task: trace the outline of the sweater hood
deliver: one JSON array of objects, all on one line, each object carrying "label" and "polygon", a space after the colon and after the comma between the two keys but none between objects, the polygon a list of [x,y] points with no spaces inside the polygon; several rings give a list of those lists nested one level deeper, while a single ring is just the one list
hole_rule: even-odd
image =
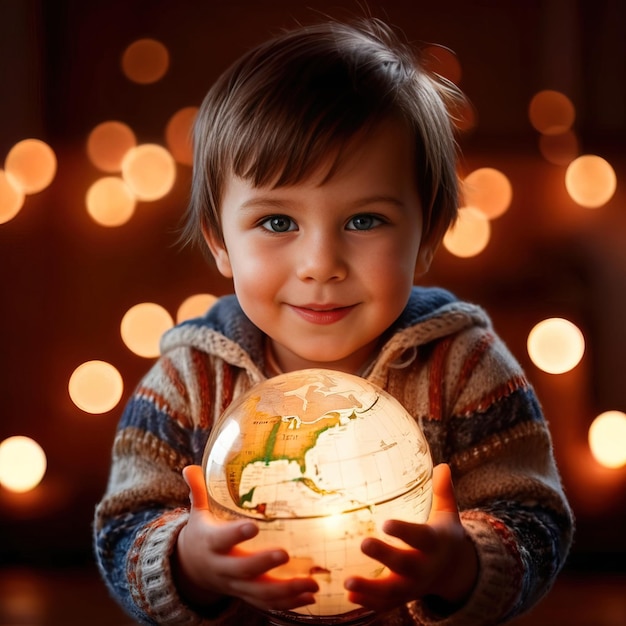
[{"label": "sweater hood", "polygon": [[[413,287],[407,306],[381,339],[381,348],[366,377],[377,378],[384,370],[395,362],[403,360],[407,351],[415,352],[417,347],[475,325],[486,327],[491,325],[487,314],[479,307],[459,300],[451,293],[441,288],[427,287]],[[260,381],[267,377],[263,374],[265,363],[264,334],[245,315],[235,295],[228,295],[219,299],[204,316],[183,322],[164,334],[161,341],[161,353],[165,355],[168,351],[178,348],[192,348],[218,357],[234,366],[247,369],[253,380]]]}]

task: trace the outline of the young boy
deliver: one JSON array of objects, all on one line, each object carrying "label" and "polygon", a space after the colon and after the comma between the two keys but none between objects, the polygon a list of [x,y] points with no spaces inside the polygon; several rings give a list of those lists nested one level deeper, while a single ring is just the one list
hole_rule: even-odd
[{"label": "young boy", "polygon": [[210,514],[200,463],[211,426],[232,400],[256,383],[283,371],[319,366],[357,374],[389,390],[422,425],[435,463],[433,511],[427,525],[388,520],[384,531],[406,542],[404,550],[370,538],[361,548],[391,571],[377,580],[354,577],[344,582],[352,601],[377,612],[377,624],[495,624],[529,609],[550,587],[571,545],[572,518],[553,458],[550,435],[531,387],[480,308],[460,301],[442,289],[413,287],[415,277],[425,272],[442,237],[455,218],[457,206],[456,151],[447,105],[458,95],[455,88],[426,73],[386,26],[373,20],[354,26],[332,23],[302,28],[281,36],[247,53],[216,82],[204,101],[195,126],[195,167],[186,234],[207,244],[220,272],[233,280],[235,295],[222,298],[204,317],[181,325],[163,336],[162,355],[129,401],[116,434],[109,487],[96,512],[95,541],[99,566],[112,592],[135,619],[144,624],[264,624],[264,610],[287,610],[314,602],[315,579],[276,580],[266,573],[289,558],[282,549],[250,554],[238,545],[258,532],[251,522],[217,523]]}]

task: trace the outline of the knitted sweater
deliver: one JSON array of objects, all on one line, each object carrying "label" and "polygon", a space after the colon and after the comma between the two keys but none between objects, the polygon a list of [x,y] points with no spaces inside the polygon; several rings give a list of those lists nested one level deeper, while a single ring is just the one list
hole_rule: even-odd
[{"label": "knitted sweater", "polygon": [[[563,564],[572,539],[573,521],[554,461],[550,435],[537,400],[520,367],[493,330],[486,314],[479,307],[456,300],[449,292],[432,288],[414,288],[406,309],[387,334],[377,357],[363,376],[387,390],[401,402],[418,421],[428,440],[434,463],[445,462],[451,466],[462,522],[476,545],[479,559],[479,578],[469,600],[453,614],[437,614],[434,604],[421,599],[378,618],[379,625],[483,625],[500,623],[531,607],[546,593]],[[125,407],[114,441],[112,466],[107,490],[96,511],[94,534],[97,563],[110,590],[127,612],[141,624],[186,625],[262,625],[265,617],[235,598],[217,615],[201,615],[180,597],[171,577],[170,560],[178,534],[189,516],[189,492],[180,472],[186,464],[199,464],[212,424],[235,397],[265,378],[264,335],[243,315],[235,296],[227,296],[214,305],[206,316],[179,325],[164,335],[161,347],[162,355],[142,381]]]}]

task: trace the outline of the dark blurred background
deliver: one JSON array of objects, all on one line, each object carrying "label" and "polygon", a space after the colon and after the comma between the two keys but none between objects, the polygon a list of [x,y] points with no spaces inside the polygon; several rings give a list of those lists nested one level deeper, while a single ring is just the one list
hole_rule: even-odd
[{"label": "dark blurred background", "polygon": [[[626,5],[618,0],[318,1],[299,3],[287,0],[0,0],[0,166],[14,143],[31,136],[47,142],[56,153],[59,168],[51,186],[29,197],[17,216],[0,227],[0,441],[17,434],[32,437],[45,449],[49,469],[39,487],[20,495],[0,487],[0,624],[127,624],[97,580],[91,554],[90,527],[93,509],[105,487],[112,438],[123,403],[152,361],[133,354],[119,338],[120,317],[137,302],[158,302],[173,313],[186,297],[197,292],[224,294],[231,288],[197,251],[178,247],[175,234],[188,197],[191,168],[178,164],[174,189],[161,200],[140,204],[130,221],[120,228],[99,227],[85,212],[85,192],[101,174],[89,161],[84,150],[88,133],[100,122],[119,119],[132,127],[140,143],[164,143],[164,127],[171,115],[183,107],[198,106],[211,83],[241,53],[284,27],[319,20],[323,14],[343,19],[369,12],[401,28],[412,42],[441,44],[455,52],[462,70],[460,85],[474,105],[475,122],[460,137],[464,172],[490,166],[505,173],[514,188],[510,210],[492,223],[492,240],[481,255],[463,260],[442,249],[424,283],[444,285],[462,297],[483,305],[536,387],[552,429],[557,459],[578,522],[576,541],[565,571],[551,596],[535,611],[532,624],[626,624],[626,468],[607,469],[590,455],[586,433],[595,416],[606,410],[626,411],[626,253]],[[545,88],[566,93],[576,108],[575,130],[581,152],[601,155],[617,173],[617,192],[606,205],[590,211],[575,204],[564,189],[564,166],[546,162],[538,150],[538,133],[528,120],[529,101]],[[565,375],[546,374],[533,365],[526,352],[526,338],[532,326],[545,317],[567,317],[584,332],[588,346],[581,364]],[[114,410],[98,415],[83,413],[70,399],[67,380],[78,365],[93,358],[113,363],[124,377],[124,399]],[[126,79],[119,64],[126,46],[145,36],[161,41],[170,51],[170,67],[161,81],[143,86]]]}]

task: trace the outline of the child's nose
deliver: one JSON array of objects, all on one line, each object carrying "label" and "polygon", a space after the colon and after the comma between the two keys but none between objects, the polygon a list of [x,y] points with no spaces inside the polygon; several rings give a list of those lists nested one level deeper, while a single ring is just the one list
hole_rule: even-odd
[{"label": "child's nose", "polygon": [[298,250],[298,256],[297,275],[301,280],[322,282],[343,280],[346,276],[348,267],[345,257],[345,252],[338,238],[326,233],[317,233],[303,239]]}]

